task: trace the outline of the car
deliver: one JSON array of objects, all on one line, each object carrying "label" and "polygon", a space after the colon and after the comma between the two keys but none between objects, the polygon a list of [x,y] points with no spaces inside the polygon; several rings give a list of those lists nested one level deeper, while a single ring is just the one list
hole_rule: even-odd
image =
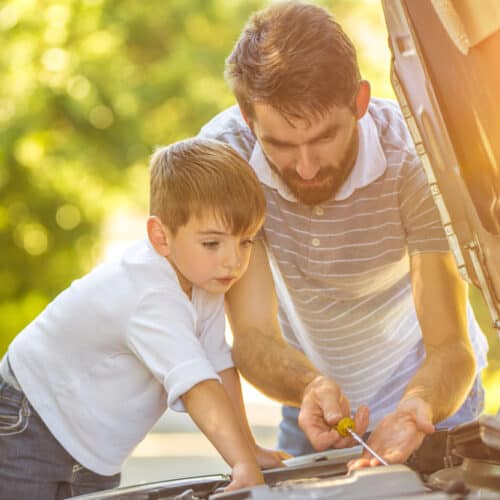
[{"label": "car", "polygon": [[[480,289],[488,306],[494,327],[500,332],[500,65],[500,3],[496,0],[382,0],[392,55],[391,77],[393,86],[427,176],[447,236],[461,275]],[[81,500],[114,499],[141,500],[164,499],[265,500],[338,498],[347,499],[469,499],[500,498],[500,415],[482,415],[478,420],[427,436],[423,444],[404,465],[392,465],[347,472],[347,461],[360,455],[360,447],[314,454],[288,460],[283,468],[265,471],[265,486],[225,493],[221,489],[230,482],[227,475],[204,476],[127,487],[76,497]]]}]

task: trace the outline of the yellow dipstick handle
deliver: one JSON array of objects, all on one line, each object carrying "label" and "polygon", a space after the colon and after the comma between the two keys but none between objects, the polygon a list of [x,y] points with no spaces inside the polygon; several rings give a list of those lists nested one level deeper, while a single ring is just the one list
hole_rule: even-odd
[{"label": "yellow dipstick handle", "polygon": [[351,435],[350,434],[349,430],[354,431],[354,420],[348,417],[344,417],[338,422],[334,428],[339,434],[340,436],[345,437],[349,435]]},{"label": "yellow dipstick handle", "polygon": [[345,437],[349,435],[351,436],[361,445],[374,457],[382,464],[386,466],[389,464],[381,457],[355,432],[354,427],[354,420],[349,417],[343,417],[334,427],[340,436]]}]

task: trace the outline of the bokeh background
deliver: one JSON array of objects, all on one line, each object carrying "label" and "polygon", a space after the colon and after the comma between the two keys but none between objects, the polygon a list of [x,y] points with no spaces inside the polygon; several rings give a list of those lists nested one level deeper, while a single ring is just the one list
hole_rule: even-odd
[{"label": "bokeh background", "polygon": [[[235,102],[222,79],[224,61],[250,12],[268,3],[260,0],[121,0],[17,0],[0,2],[0,322],[0,355],[12,339],[55,295],[105,257],[120,250],[128,241],[144,235],[144,220],[147,213],[147,159],[156,146],[194,135],[209,118]],[[371,82],[374,96],[394,97],[389,81],[390,56],[382,10],[379,0],[317,0],[332,11],[356,44],[363,76]],[[500,345],[479,292],[471,288],[471,300],[490,342],[490,365],[484,376],[487,392],[487,411],[496,413],[500,399]]]}]

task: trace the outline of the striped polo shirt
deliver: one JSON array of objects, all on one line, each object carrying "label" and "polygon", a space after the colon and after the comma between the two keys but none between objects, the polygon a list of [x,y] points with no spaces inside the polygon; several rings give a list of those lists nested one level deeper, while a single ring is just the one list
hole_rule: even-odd
[{"label": "striped polo shirt", "polygon": [[[423,171],[398,106],[392,101],[372,99],[367,114],[358,122],[359,153],[351,174],[333,198],[315,207],[298,202],[268,165],[259,145],[243,120],[237,107],[230,108],[216,117],[203,128],[200,135],[228,142],[250,163],[258,175],[266,195],[267,211],[263,232],[279,300],[279,320],[283,334],[289,343],[304,352],[321,372],[335,380],[349,399],[353,409],[366,403],[371,409],[370,428],[396,406],[406,386],[425,357],[421,332],[414,307],[409,271],[409,255],[425,252],[449,252],[448,244]],[[468,312],[470,334],[480,370],[486,365],[487,344],[469,305]]]}]

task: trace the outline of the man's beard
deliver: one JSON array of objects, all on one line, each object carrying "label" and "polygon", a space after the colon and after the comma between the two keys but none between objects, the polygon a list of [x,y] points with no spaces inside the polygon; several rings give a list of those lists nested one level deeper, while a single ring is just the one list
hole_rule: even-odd
[{"label": "man's beard", "polygon": [[[314,178],[309,181],[306,181],[300,177],[294,169],[288,168],[281,171],[275,163],[266,155],[265,156],[271,168],[280,178],[297,200],[307,205],[316,205],[331,199],[339,190],[350,174],[354,166],[358,150],[358,136],[357,129],[355,128],[348,147],[343,156],[339,161],[336,166],[330,164],[322,166]],[[312,182],[316,184],[307,184]]]}]

